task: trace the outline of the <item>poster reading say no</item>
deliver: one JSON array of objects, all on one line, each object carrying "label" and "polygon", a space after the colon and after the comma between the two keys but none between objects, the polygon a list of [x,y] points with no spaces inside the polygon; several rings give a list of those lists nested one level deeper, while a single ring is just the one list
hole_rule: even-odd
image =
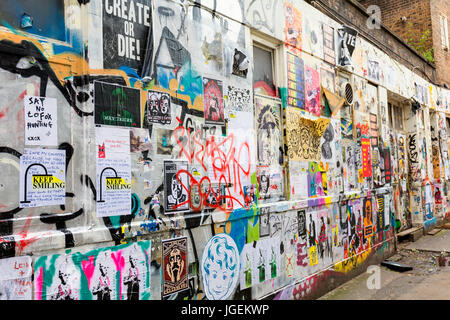
[{"label": "poster reading say no", "polygon": [[103,0],[103,48],[104,68],[116,69],[122,66],[126,66],[133,69],[140,74],[144,60],[145,53],[151,55],[151,50],[147,50],[146,45],[151,26],[151,13],[150,0],[121,1],[115,0]]},{"label": "poster reading say no", "polygon": [[55,98],[40,97],[34,96],[24,96],[24,109],[25,131],[25,145],[56,146],[57,146],[57,103]]}]

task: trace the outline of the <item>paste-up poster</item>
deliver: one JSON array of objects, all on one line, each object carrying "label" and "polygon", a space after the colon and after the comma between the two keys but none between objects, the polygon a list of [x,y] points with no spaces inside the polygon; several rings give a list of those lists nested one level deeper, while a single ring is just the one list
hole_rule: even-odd
[{"label": "paste-up poster", "polygon": [[302,49],[302,13],[296,8],[292,5],[286,1],[285,6],[285,43],[293,48],[298,50]]},{"label": "paste-up poster", "polygon": [[372,175],[372,161],[371,150],[370,139],[366,138],[361,138],[362,158],[362,163],[363,177],[371,177]]},{"label": "paste-up poster", "polygon": [[376,205],[377,209],[377,232],[383,231],[384,228],[386,223],[384,219],[385,219],[385,215],[384,210],[385,212],[384,196],[378,196],[376,200],[377,201]]},{"label": "paste-up poster", "polygon": [[166,214],[185,211],[189,210],[189,197],[188,192],[189,188],[188,175],[188,161],[180,161],[164,160],[164,209]]},{"label": "paste-up poster", "polygon": [[148,92],[148,100],[147,100],[144,112],[143,127],[146,128],[150,128],[151,124],[154,123],[165,125],[170,124],[172,119],[171,116],[171,101],[170,94],[168,93],[150,90]]},{"label": "paste-up poster", "polygon": [[54,98],[31,96],[24,96],[24,103],[25,133],[25,145],[56,146],[58,145],[57,132],[57,100]]},{"label": "paste-up poster", "polygon": [[131,128],[130,131],[130,152],[136,152],[147,151],[152,150],[152,145],[151,140],[148,129],[135,128]]},{"label": "paste-up poster", "polygon": [[361,199],[356,199],[352,201],[352,205],[349,224],[350,228],[349,237],[349,242],[355,252],[353,253],[360,253],[363,249],[363,205]]},{"label": "paste-up poster", "polygon": [[95,124],[129,127],[141,127],[141,103],[140,90],[123,86],[98,81],[94,81],[94,97],[95,119]]},{"label": "paste-up poster", "polygon": [[238,111],[253,112],[253,104],[251,100],[251,89],[242,88],[230,85],[228,85],[227,95],[228,101],[227,108],[229,107],[231,110]]},{"label": "paste-up poster", "polygon": [[364,226],[364,238],[368,238],[372,236],[374,231],[373,220],[372,212],[373,210],[372,206],[372,202],[370,198],[366,198],[363,200]]},{"label": "paste-up poster", "polygon": [[238,283],[240,274],[240,256],[239,251],[235,242],[229,235],[222,233],[223,234],[218,234],[211,238],[205,246],[202,256],[201,268],[203,283],[203,288],[208,299],[211,300],[226,300],[232,295]]},{"label": "paste-up poster", "polygon": [[175,293],[189,289],[188,278],[187,242],[187,237],[182,237],[166,240],[162,240],[162,291],[161,293],[163,298]]},{"label": "paste-up poster", "polygon": [[225,124],[224,113],[223,85],[222,81],[208,78],[204,77],[203,80],[204,109],[205,123],[216,124]]},{"label": "paste-up poster", "polygon": [[157,148],[156,153],[159,155],[171,155],[174,148],[175,148],[174,137],[174,130],[162,128],[157,128],[156,130]]},{"label": "paste-up poster", "polygon": [[305,108],[305,94],[304,63],[302,59],[293,53],[287,52],[287,69],[288,73],[287,77],[288,85],[288,103],[290,106],[297,107],[304,110]]},{"label": "paste-up poster", "polygon": [[290,190],[294,200],[303,199],[308,198],[308,192],[309,188],[308,187],[309,163],[305,162],[295,161],[289,161]]},{"label": "paste-up poster", "polygon": [[31,300],[32,298],[33,285],[32,276],[32,259],[28,256],[21,256],[17,257],[7,258],[0,259],[0,300]]},{"label": "paste-up poster", "polygon": [[274,99],[264,97],[259,95],[255,95],[255,118],[257,134],[257,151],[259,164],[264,165],[275,165],[282,164],[281,139],[282,134],[281,127],[281,102]]},{"label": "paste-up poster", "polygon": [[307,65],[305,65],[305,110],[315,115],[320,116],[321,112],[320,97],[320,76],[318,71]]},{"label": "paste-up poster", "polygon": [[345,25],[338,29],[338,65],[343,66],[352,65],[352,57],[356,44],[357,37],[358,31]]},{"label": "paste-up poster", "polygon": [[240,257],[241,268],[240,275],[240,286],[241,290],[263,283],[268,280],[275,279],[281,275],[281,265],[280,242],[280,237],[275,237],[273,238],[269,238],[245,244],[241,252]]},{"label": "paste-up poster", "polygon": [[131,173],[130,150],[130,134],[129,129],[122,129],[106,127],[96,127],[96,157],[97,213],[97,217],[129,215],[131,211]]},{"label": "paste-up poster", "polygon": [[288,107],[286,111],[286,128],[288,151],[289,159],[297,161],[321,161],[321,154],[320,141],[329,123],[330,119],[325,119],[311,120],[302,117],[301,111],[295,108]]},{"label": "paste-up poster", "polygon": [[151,32],[152,21],[151,0],[135,0],[133,1],[102,1],[103,5],[102,15],[103,39],[103,59],[104,69],[118,69],[123,66],[131,68],[140,75],[147,55],[152,57],[152,43],[147,43]]},{"label": "paste-up poster", "polygon": [[65,176],[66,160],[65,150],[47,149],[25,149],[23,154],[20,158],[20,192],[19,190],[20,200],[19,207],[22,208],[65,204],[65,190],[66,180]]},{"label": "paste-up poster", "polygon": [[270,235],[270,231],[269,216],[270,207],[261,207],[260,209],[260,213],[259,220],[260,218],[259,226],[260,224],[260,229],[259,234],[260,232],[260,237],[262,237]]},{"label": "paste-up poster", "polygon": [[139,241],[133,243],[95,249],[85,252],[76,252],[69,254],[56,254],[37,258],[34,264],[34,288],[35,300],[149,300],[151,293],[151,241]]}]

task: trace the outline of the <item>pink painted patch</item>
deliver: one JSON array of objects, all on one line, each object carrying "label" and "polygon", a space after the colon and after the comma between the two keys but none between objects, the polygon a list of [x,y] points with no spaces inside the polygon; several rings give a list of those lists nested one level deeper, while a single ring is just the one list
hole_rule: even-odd
[{"label": "pink painted patch", "polygon": [[85,261],[85,260],[81,262],[82,268],[86,276],[88,283],[88,287],[90,287],[90,283],[94,273],[95,268],[94,264],[94,260],[95,256],[89,256],[89,261]]},{"label": "pink painted patch", "polygon": [[39,272],[35,282],[36,289],[35,290],[35,300],[42,300],[43,282],[43,268],[42,266],[39,270]]},{"label": "pink painted patch", "polygon": [[[120,277],[121,280],[122,278],[122,270],[124,269],[125,265],[125,260],[123,256],[121,251],[118,251],[117,254],[113,253],[111,253],[111,257],[113,260],[115,264],[117,271],[119,271]],[[120,281],[119,284],[119,300],[123,299],[122,298],[122,281]]]}]

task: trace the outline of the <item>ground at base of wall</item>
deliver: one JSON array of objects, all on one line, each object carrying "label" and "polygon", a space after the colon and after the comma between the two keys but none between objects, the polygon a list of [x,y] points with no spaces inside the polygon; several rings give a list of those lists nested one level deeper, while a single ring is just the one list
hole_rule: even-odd
[{"label": "ground at base of wall", "polygon": [[[436,251],[426,251],[414,249],[408,249],[412,243],[400,243],[396,254],[387,260],[396,262],[414,267],[411,271],[401,272],[395,271],[379,265],[380,269],[380,284],[379,289],[369,289],[368,283],[374,283],[369,279],[374,274],[365,272],[318,299],[319,300],[450,300],[450,252],[445,250],[436,245]],[[425,235],[422,240],[430,241],[433,240],[431,235]],[[450,234],[450,230],[442,230],[443,236]]]}]

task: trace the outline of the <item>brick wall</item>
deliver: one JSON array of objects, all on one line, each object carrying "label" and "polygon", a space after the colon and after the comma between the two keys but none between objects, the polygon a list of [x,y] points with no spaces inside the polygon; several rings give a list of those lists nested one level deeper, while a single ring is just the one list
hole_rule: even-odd
[{"label": "brick wall", "polygon": [[[382,13],[382,23],[400,37],[408,43],[417,44],[423,34],[426,30],[430,30],[430,35],[425,43],[426,48],[430,48],[434,47],[434,56],[436,67],[436,80],[438,84],[446,83],[450,87],[450,51],[442,49],[441,42],[440,19],[439,17],[441,13],[445,14],[449,19],[450,15],[450,8],[448,0],[360,0],[359,3],[366,7],[373,4],[380,6]],[[406,17],[406,21],[402,21],[402,17]]]},{"label": "brick wall", "polygon": [[[359,2],[366,7],[373,4],[380,6],[382,13],[382,23],[389,28],[408,43],[417,43],[420,39],[423,33],[427,30],[432,31],[430,5],[430,0],[363,0]],[[431,33],[427,43],[426,41],[427,48],[431,48],[433,45]],[[406,21],[402,21],[402,17],[406,17]]]}]

